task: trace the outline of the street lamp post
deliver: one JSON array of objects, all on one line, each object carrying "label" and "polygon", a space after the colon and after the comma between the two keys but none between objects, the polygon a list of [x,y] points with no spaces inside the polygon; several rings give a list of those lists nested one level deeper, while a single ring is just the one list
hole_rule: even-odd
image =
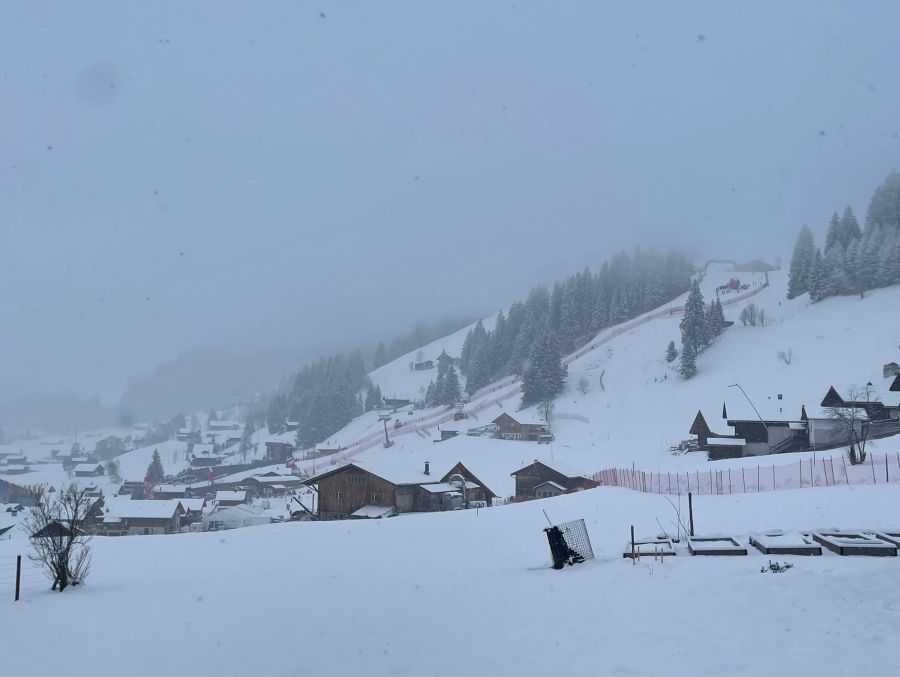
[{"label": "street lamp post", "polygon": [[740,384],[736,383],[728,386],[729,388],[733,387],[737,387],[741,392],[752,408],[757,415],[760,421],[767,433],[767,440],[769,435],[769,431],[768,427],[755,406]]}]

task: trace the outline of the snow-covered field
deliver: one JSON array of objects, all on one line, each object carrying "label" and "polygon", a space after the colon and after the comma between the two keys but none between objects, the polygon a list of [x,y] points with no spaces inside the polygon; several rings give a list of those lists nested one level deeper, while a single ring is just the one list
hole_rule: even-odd
[{"label": "snow-covered field", "polygon": [[[900,625],[900,592],[894,584],[900,565],[897,558],[764,556],[691,558],[683,552],[661,564],[645,557],[636,566],[621,557],[631,523],[640,537],[659,533],[658,520],[669,529],[675,514],[665,498],[608,487],[565,497],[485,510],[401,517],[387,520],[320,523],[288,523],[220,533],[96,539],[94,572],[88,586],[63,593],[31,591],[16,605],[5,588],[1,592],[3,674],[60,673],[103,675],[150,675],[165,671],[195,675],[455,675],[470,671],[498,675],[790,675],[811,671],[818,675],[892,674]],[[748,533],[772,529],[896,528],[900,486],[787,491],[760,495],[699,497],[694,503],[697,534],[729,533],[745,544]],[[556,521],[585,517],[598,559],[560,571],[550,570],[543,509]],[[771,558],[796,565],[784,574],[760,573]],[[16,554],[23,541],[0,541],[0,558]],[[44,650],[51,635],[53,651]]]}]

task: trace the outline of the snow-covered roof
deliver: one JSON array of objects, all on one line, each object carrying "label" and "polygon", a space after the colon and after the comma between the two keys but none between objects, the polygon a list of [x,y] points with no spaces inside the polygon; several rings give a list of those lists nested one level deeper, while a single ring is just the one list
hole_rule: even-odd
[{"label": "snow-covered roof", "polygon": [[707,444],[710,446],[729,446],[738,447],[746,445],[746,440],[741,438],[709,438]]},{"label": "snow-covered roof", "polygon": [[546,426],[547,424],[546,420],[538,414],[537,410],[531,409],[532,410],[514,411],[504,411],[492,420],[495,420],[504,413],[508,415],[520,424],[525,425]]},{"label": "snow-covered roof", "polygon": [[535,489],[537,489],[546,485],[550,485],[555,488],[561,491],[566,491],[565,487],[553,481],[548,480],[536,486]]},{"label": "snow-covered roof", "polygon": [[[739,392],[735,392],[735,389],[728,389],[724,401],[728,420],[737,421],[757,421],[761,418],[766,421],[773,421],[784,422],[800,420],[803,402],[782,393],[780,400],[778,392],[770,394],[747,392],[753,405]],[[710,426],[715,429],[714,420],[710,420]]]},{"label": "snow-covered roof", "polygon": [[279,475],[277,476],[257,476],[247,479],[252,479],[260,483],[269,485],[288,482],[291,483],[298,481],[299,477],[291,475]]},{"label": "snow-covered roof", "polygon": [[189,487],[189,485],[183,485],[163,484],[154,488],[154,491],[160,493],[184,493]]},{"label": "snow-covered roof", "polygon": [[125,500],[108,500],[104,507],[104,522],[108,518],[129,519],[167,519],[174,516],[179,507],[183,507],[179,499],[158,500],[140,499],[129,499]]},{"label": "snow-covered roof", "polygon": [[511,474],[515,474],[536,463],[540,463],[545,466],[569,478],[588,477],[590,474],[580,470],[564,462],[554,459],[535,459],[530,463],[516,470]]},{"label": "snow-covered roof", "polygon": [[838,408],[822,407],[818,405],[805,406],[806,413],[808,419],[817,420],[830,419],[834,418],[832,412],[838,411],[842,416],[846,416],[855,420],[868,420],[868,414],[865,409],[857,408],[842,407]]},{"label": "snow-covered roof", "polygon": [[365,505],[360,508],[351,514],[352,517],[376,519],[390,516],[394,511],[393,506],[387,506]]},{"label": "snow-covered roof", "polygon": [[[447,482],[448,483],[420,484],[421,488],[431,493],[443,493],[459,491],[460,487],[456,484]],[[474,489],[479,488],[479,485],[470,481],[466,481],[466,489]]]},{"label": "snow-covered roof", "polygon": [[204,454],[209,454],[213,453],[214,449],[214,444],[199,443],[201,444],[194,444],[191,452],[195,455]]},{"label": "snow-covered roof", "polygon": [[206,503],[206,498],[182,498],[178,499],[184,509],[196,512],[201,511]]},{"label": "snow-covered roof", "polygon": [[243,501],[246,499],[246,491],[235,491],[221,490],[216,492],[215,498],[218,502],[223,500],[230,501],[234,500]]},{"label": "snow-covered roof", "polygon": [[80,472],[93,472],[97,470],[97,468],[102,468],[102,464],[98,463],[84,463],[76,465],[72,470],[77,473]]}]

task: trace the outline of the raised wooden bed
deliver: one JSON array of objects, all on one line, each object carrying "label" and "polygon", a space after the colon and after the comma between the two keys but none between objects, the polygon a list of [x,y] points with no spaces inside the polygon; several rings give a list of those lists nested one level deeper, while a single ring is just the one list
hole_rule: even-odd
[{"label": "raised wooden bed", "polygon": [[750,536],[750,543],[764,554],[781,555],[822,556],[822,547],[814,543],[811,538],[798,533],[782,534],[771,533],[769,534],[754,534]]},{"label": "raised wooden bed", "polygon": [[896,556],[898,545],[878,538],[873,535],[862,532],[847,531],[845,532],[815,532],[811,535],[814,540],[833,552],[843,556]]},{"label": "raised wooden bed", "polygon": [[[634,555],[638,557],[669,556],[676,556],[676,551],[673,542],[669,539],[657,539],[649,540],[635,541],[634,548]],[[633,555],[630,541],[626,546],[626,552],[622,553],[624,558],[632,558]]]},{"label": "raised wooden bed", "polygon": [[742,556],[748,554],[747,548],[739,544],[734,538],[725,536],[719,537],[688,537],[688,548],[691,555],[736,556]]},{"label": "raised wooden bed", "polygon": [[895,531],[884,531],[876,532],[876,537],[880,539],[888,542],[900,547],[900,529]]}]

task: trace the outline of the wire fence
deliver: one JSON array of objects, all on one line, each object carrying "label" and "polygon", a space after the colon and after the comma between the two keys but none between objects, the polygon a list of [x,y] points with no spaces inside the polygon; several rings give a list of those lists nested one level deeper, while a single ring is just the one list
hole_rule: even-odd
[{"label": "wire fence", "polygon": [[[20,600],[43,590],[49,590],[51,583],[43,570],[36,564],[30,560],[27,554],[22,554],[19,584],[19,590]],[[17,555],[0,555],[0,605],[15,602],[17,570]]]},{"label": "wire fence", "polygon": [[675,473],[651,472],[620,468],[606,469],[594,474],[592,478],[602,486],[616,486],[646,493],[669,494],[683,494],[689,491],[699,495],[735,494],[814,487],[892,484],[900,483],[900,453],[879,455],[868,454],[865,462],[851,465],[845,454],[837,457],[802,459],[786,465],[760,465],[735,468],[700,470]]}]

